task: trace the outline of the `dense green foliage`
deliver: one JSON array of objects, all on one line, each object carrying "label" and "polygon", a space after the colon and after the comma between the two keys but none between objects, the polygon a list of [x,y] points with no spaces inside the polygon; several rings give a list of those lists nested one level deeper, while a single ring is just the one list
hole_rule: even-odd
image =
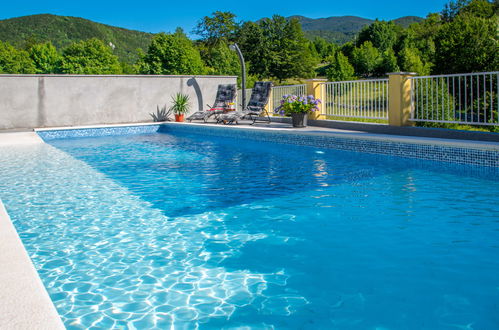
[{"label": "dense green foliage", "polygon": [[235,20],[235,16],[232,12],[227,12],[215,11],[212,17],[206,16],[198,23],[194,31],[197,35],[201,36],[202,40],[209,44],[215,44],[221,41],[227,42],[233,39],[234,34],[238,26]]},{"label": "dense green foliage", "polygon": [[72,44],[63,51],[60,69],[62,73],[73,74],[121,74],[121,67],[117,56],[113,55],[112,49],[99,39],[94,38],[88,40],[75,43]]},{"label": "dense green foliage", "polygon": [[153,34],[125,29],[106,25],[90,21],[82,18],[61,16],[46,14],[41,14],[8,19],[4,20],[0,20],[0,40],[8,42],[18,48],[25,48],[26,43],[39,43],[50,42],[60,51],[64,48],[75,42],[95,38],[102,40],[106,44],[110,44],[114,45],[114,54],[118,56],[121,61],[132,64],[138,59],[136,48],[147,49],[152,38]]},{"label": "dense green foliage", "polygon": [[353,50],[352,55],[352,63],[355,69],[356,75],[359,76],[369,77],[374,76],[377,71],[377,69],[382,60],[380,51],[375,47],[373,45],[371,41],[365,41],[363,44]]},{"label": "dense green foliage", "polygon": [[229,43],[233,43],[238,26],[235,20],[235,15],[229,12],[225,12],[217,11],[212,14],[212,17],[206,16],[199,22],[194,30],[194,32],[203,38],[196,43],[206,66],[206,70],[207,74],[222,75],[239,75],[241,68],[237,53],[229,49]]},{"label": "dense green foliage", "polygon": [[[383,76],[388,72],[399,71],[415,72],[420,75],[495,71],[499,69],[499,49],[497,4],[484,0],[458,0],[458,2],[450,2],[440,14],[429,14],[426,19],[405,29],[391,22],[376,21],[362,29],[359,33],[354,43],[346,43],[340,49],[355,69],[355,76],[365,78]],[[337,62],[329,61],[329,67],[337,66]]]},{"label": "dense green foliage", "polygon": [[372,43],[374,47],[383,52],[387,51],[388,49],[392,49],[397,39],[397,34],[401,29],[392,22],[388,22],[380,21],[376,20],[375,22],[368,26],[362,29],[359,33],[356,40],[357,46],[361,46],[363,44],[368,41]]},{"label": "dense green foliage", "polygon": [[341,51],[337,51],[333,56],[331,60],[330,59],[331,64],[326,71],[327,78],[331,81],[338,81],[351,80],[355,78],[354,74],[354,70],[353,66],[349,63],[348,59]]},{"label": "dense green foliage", "polygon": [[319,30],[309,30],[304,32],[305,37],[309,40],[313,40],[317,38],[320,38],[330,43],[337,45],[341,45],[347,42],[351,41],[355,39],[356,33],[344,33],[335,31]]},{"label": "dense green foliage", "polygon": [[241,70],[241,66],[237,55],[235,51],[230,50],[229,45],[224,41],[220,41],[212,46],[204,49],[203,53],[203,57],[207,66],[207,73],[215,75],[239,75]]},{"label": "dense green foliage", "polygon": [[29,56],[28,52],[24,50],[19,50],[15,48],[7,42],[0,42],[0,73],[8,73],[13,74],[17,73],[22,74],[28,74],[37,72],[35,66]]},{"label": "dense green foliage", "polygon": [[173,34],[160,33],[154,36],[148,51],[139,63],[139,72],[146,74],[161,74],[170,75],[193,74],[203,74],[205,70],[199,51],[181,30],[177,28],[177,31]]},{"label": "dense green foliage", "polygon": [[299,77],[306,78],[314,76],[314,67],[318,59],[314,57],[307,40],[306,40],[298,20],[294,19],[288,20],[281,16],[275,15],[271,19],[267,18],[259,21],[258,23],[248,22],[242,25],[237,34],[237,41],[245,57],[250,63],[250,73],[259,77],[275,78],[279,81],[295,77]]},{"label": "dense green foliage", "polygon": [[35,72],[40,74],[45,73],[58,73],[60,68],[62,57],[57,51],[55,47],[50,42],[46,42],[48,43],[35,44],[29,47],[28,52],[31,59],[35,67]]},{"label": "dense green foliage", "polygon": [[239,26],[235,21],[235,16],[227,12],[214,12],[212,17],[204,17],[198,24],[194,32],[202,37],[198,45],[203,54],[203,58],[210,71],[217,74],[239,74],[239,60],[235,53],[231,54],[227,42],[237,42],[247,62],[248,71],[251,76],[261,79],[266,78],[273,78],[279,81],[295,77],[314,77],[314,67],[317,55],[316,48],[310,46],[304,35],[298,20],[294,19],[289,20],[281,16],[276,15],[271,18],[265,18],[256,23],[252,22],[247,22]]},{"label": "dense green foliage", "polygon": [[[479,17],[465,13],[456,17],[449,23],[443,25],[435,39],[436,46],[434,63],[435,63],[435,73],[458,72],[487,71],[497,70],[499,67],[499,48],[497,34],[498,25],[496,18],[490,19]],[[496,38],[492,37],[496,34]]]}]

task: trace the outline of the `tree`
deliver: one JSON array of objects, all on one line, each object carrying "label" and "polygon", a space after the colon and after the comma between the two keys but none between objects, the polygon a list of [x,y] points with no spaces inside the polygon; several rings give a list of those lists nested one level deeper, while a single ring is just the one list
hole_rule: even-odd
[{"label": "tree", "polygon": [[105,45],[103,41],[95,38],[94,38],[74,43],[63,50],[61,65],[61,70],[63,73],[74,74],[118,74],[122,73],[120,64],[117,56],[113,55],[111,47]]},{"label": "tree", "polygon": [[400,52],[399,57],[399,64],[402,71],[410,72],[414,72],[420,75],[426,75],[430,74],[430,65],[423,62],[419,54],[418,50],[414,48],[406,47]]},{"label": "tree", "polygon": [[381,61],[377,69],[377,75],[379,76],[383,76],[391,72],[396,72],[400,71],[399,67],[397,63],[397,57],[395,56],[395,52],[391,49],[387,49],[381,56]]},{"label": "tree", "polygon": [[191,40],[190,41],[180,28],[173,34],[159,33],[154,36],[147,52],[139,63],[139,72],[147,74],[168,74],[172,75],[193,74],[203,74],[205,69],[198,50],[194,46]]},{"label": "tree", "polygon": [[228,42],[233,40],[234,35],[239,25],[235,21],[236,15],[230,12],[215,11],[212,15],[212,17],[205,16],[202,20],[199,21],[193,32],[201,37],[203,41],[207,42],[208,44],[212,44],[216,43],[220,41]]},{"label": "tree", "polygon": [[0,73],[17,74],[31,74],[36,72],[35,66],[33,62],[29,56],[28,52],[22,50],[18,50],[8,43],[0,41]]},{"label": "tree", "polygon": [[435,36],[438,34],[444,23],[440,15],[436,14],[429,14],[426,19],[419,23],[411,25],[402,35],[394,50],[399,54],[405,48],[414,48],[418,50],[422,61],[433,64],[436,50],[435,41]]},{"label": "tree", "polygon": [[306,40],[302,31],[300,23],[297,19],[286,20],[284,17],[275,15],[272,19],[264,19],[262,23],[263,30],[269,40],[265,43],[269,48],[269,75],[275,77],[280,81],[294,77],[311,77],[313,74],[313,69],[314,65],[313,58],[306,46]]},{"label": "tree", "polygon": [[307,46],[307,41],[304,36],[300,23],[297,19],[288,20],[281,16],[275,15],[272,19],[266,18],[262,20],[257,24],[244,24],[241,31],[238,33],[241,46],[243,53],[250,61],[252,73],[262,77],[275,77],[280,81],[294,77],[312,77],[314,73],[315,60]]},{"label": "tree", "polygon": [[443,10],[441,13],[442,19],[446,22],[451,22],[459,15],[467,13],[477,17],[492,19],[496,15],[499,8],[499,2],[496,0],[492,3],[486,0],[458,0],[456,1],[451,1],[445,5]]},{"label": "tree", "polygon": [[207,50],[207,56],[205,62],[208,68],[210,74],[221,75],[239,75],[241,68],[237,53],[231,50],[226,42],[222,41]]},{"label": "tree", "polygon": [[225,75],[239,75],[240,71],[240,66],[237,54],[229,49],[229,42],[233,41],[238,25],[235,21],[235,15],[230,12],[215,11],[211,17],[206,16],[200,21],[194,30],[194,32],[202,37],[196,44],[202,58],[206,66],[206,73],[210,74]]},{"label": "tree", "polygon": [[354,79],[354,75],[355,71],[353,67],[349,62],[347,57],[340,51],[337,51],[331,59],[330,67],[326,71],[326,75],[328,80],[333,81],[341,81],[350,80]]},{"label": "tree", "polygon": [[352,63],[355,69],[356,74],[360,76],[366,77],[370,77],[374,76],[379,65],[382,59],[378,50],[373,45],[370,41],[365,41],[361,46],[354,49],[352,53]]},{"label": "tree", "polygon": [[496,0],[494,4],[486,0],[473,0],[470,2],[459,11],[459,14],[469,14],[474,16],[488,19],[492,19],[496,15],[499,8],[499,1]]},{"label": "tree", "polygon": [[36,69],[36,73],[45,74],[58,73],[61,63],[61,57],[51,42],[46,42],[48,43],[34,44],[28,49],[29,56],[32,60],[34,64]]},{"label": "tree", "polygon": [[375,48],[382,52],[384,52],[393,47],[397,39],[397,27],[392,21],[388,22],[377,20],[370,25],[363,28],[359,33],[357,39],[357,46],[359,47],[367,41],[371,42]]},{"label": "tree", "polygon": [[495,71],[499,66],[499,41],[497,33],[498,23],[496,19],[488,19],[474,16],[467,13],[457,15],[452,22],[445,24],[439,32],[435,39],[436,48],[435,57],[435,73],[461,73],[487,71]]},{"label": "tree", "polygon": [[329,57],[335,54],[337,47],[335,44],[331,43],[320,37],[315,37],[313,41],[313,44],[321,60],[325,60]]},{"label": "tree", "polygon": [[262,77],[266,75],[268,71],[267,58],[265,55],[268,50],[265,46],[264,36],[262,27],[258,24],[254,22],[245,22],[237,32],[236,40],[244,56],[245,60],[251,63],[251,64],[248,70],[250,74],[260,77]]},{"label": "tree", "polygon": [[342,45],[339,49],[346,57],[350,59],[350,63],[353,56],[353,52],[355,48],[355,46],[353,42],[346,42],[346,43]]}]

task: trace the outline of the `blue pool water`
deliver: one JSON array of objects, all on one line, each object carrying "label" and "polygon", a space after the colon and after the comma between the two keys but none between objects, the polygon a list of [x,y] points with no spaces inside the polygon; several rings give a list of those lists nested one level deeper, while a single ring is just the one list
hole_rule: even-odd
[{"label": "blue pool water", "polygon": [[497,169],[485,168],[271,143],[188,134],[155,133],[138,135],[52,140],[49,145],[27,146],[0,150],[0,195],[58,311],[68,329],[105,328],[192,328],[209,329],[246,327],[258,329],[498,329],[499,322],[499,182]]}]

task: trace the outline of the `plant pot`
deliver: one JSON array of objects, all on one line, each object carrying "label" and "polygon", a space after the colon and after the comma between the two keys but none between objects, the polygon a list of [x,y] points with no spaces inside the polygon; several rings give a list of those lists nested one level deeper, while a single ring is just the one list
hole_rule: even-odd
[{"label": "plant pot", "polygon": [[293,127],[298,128],[302,128],[307,126],[307,113],[292,113],[291,115],[292,119],[292,123]]},{"label": "plant pot", "polygon": [[175,114],[175,121],[178,122],[184,122],[184,114]]}]

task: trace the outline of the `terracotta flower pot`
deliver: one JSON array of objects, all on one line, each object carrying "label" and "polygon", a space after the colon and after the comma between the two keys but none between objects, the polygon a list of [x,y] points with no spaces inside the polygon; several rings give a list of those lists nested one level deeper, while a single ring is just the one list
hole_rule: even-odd
[{"label": "terracotta flower pot", "polygon": [[184,122],[184,114],[175,114],[175,121],[178,122]]}]

